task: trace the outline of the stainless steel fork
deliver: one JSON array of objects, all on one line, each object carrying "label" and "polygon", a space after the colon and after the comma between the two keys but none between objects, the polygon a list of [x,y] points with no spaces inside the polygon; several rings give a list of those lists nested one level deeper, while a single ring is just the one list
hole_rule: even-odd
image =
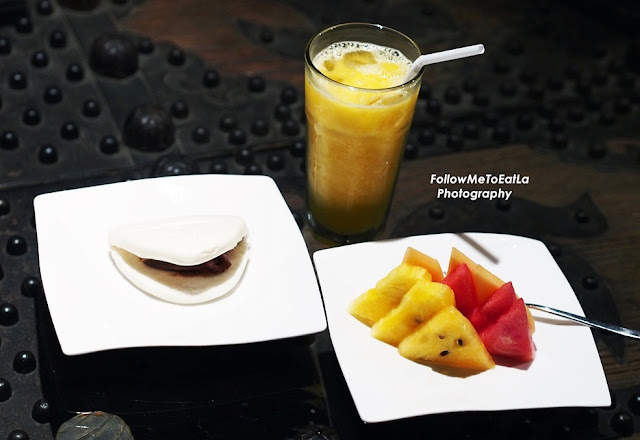
[{"label": "stainless steel fork", "polygon": [[571,313],[543,305],[527,303],[526,305],[531,308],[537,309],[556,315],[578,322],[584,325],[615,333],[628,337],[636,339],[640,339],[640,331],[634,330],[619,326],[584,317]]}]

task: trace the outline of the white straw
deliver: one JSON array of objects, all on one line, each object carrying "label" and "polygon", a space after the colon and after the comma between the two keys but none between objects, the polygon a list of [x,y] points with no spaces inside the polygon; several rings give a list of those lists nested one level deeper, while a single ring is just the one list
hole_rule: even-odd
[{"label": "white straw", "polygon": [[482,44],[473,45],[449,50],[419,56],[413,63],[405,78],[406,82],[407,81],[415,77],[422,68],[427,65],[437,63],[463,58],[483,54],[485,50]]}]

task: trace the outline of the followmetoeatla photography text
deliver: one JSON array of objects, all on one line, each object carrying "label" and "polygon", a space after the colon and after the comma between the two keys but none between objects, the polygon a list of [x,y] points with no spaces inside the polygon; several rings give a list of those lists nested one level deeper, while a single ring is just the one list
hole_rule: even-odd
[{"label": "followmetoeatla photography text", "polygon": [[[430,184],[439,186],[437,190],[437,198],[452,199],[468,199],[474,201],[479,199],[498,200],[509,200],[513,193],[513,189],[508,188],[515,185],[525,185],[529,184],[530,179],[528,175],[524,175],[517,173],[509,174],[501,173],[497,174],[487,173],[482,174],[472,173],[461,175],[454,175],[446,173],[441,175],[435,174],[431,174],[430,179]],[[465,189],[461,185],[485,185],[490,186],[493,188],[481,189]]]}]

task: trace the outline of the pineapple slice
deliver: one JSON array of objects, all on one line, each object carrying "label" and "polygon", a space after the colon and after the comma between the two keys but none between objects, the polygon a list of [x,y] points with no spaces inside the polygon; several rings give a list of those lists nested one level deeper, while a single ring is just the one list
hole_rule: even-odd
[{"label": "pineapple slice", "polygon": [[453,290],[448,286],[444,284],[433,282],[417,281],[403,297],[399,305],[375,323],[371,330],[372,336],[395,347],[406,337],[422,324],[430,319],[441,310],[449,306],[455,306],[455,296]]},{"label": "pineapple slice", "polygon": [[431,275],[425,268],[411,265],[402,262],[401,264],[388,273],[385,277],[378,281],[375,288],[370,289],[355,299],[350,305],[348,310],[350,314],[368,326],[371,326],[398,305],[405,294],[417,281],[431,281]]},{"label": "pineapple slice", "polygon": [[430,320],[421,326],[413,333],[405,338],[398,346],[399,353],[404,357],[419,363],[433,364],[471,370],[482,371],[493,368],[495,363],[470,322],[454,306],[449,306],[438,313]]}]

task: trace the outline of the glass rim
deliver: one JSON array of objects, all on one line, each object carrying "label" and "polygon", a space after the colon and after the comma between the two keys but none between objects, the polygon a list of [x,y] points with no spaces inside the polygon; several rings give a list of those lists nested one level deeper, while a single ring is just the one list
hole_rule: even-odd
[{"label": "glass rim", "polygon": [[408,43],[417,49],[418,53],[420,54],[419,46],[410,38],[405,34],[393,28],[379,24],[363,22],[349,22],[335,25],[328,27],[317,33],[307,42],[305,49],[305,58],[306,64],[312,71],[331,83],[360,92],[384,92],[407,88],[420,80],[423,73],[423,68],[411,79],[398,85],[390,87],[375,89],[348,85],[335,80],[327,76],[316,67],[310,57],[310,48],[314,41],[327,33],[338,29],[350,27],[374,28],[391,32],[402,38],[406,39]]}]

